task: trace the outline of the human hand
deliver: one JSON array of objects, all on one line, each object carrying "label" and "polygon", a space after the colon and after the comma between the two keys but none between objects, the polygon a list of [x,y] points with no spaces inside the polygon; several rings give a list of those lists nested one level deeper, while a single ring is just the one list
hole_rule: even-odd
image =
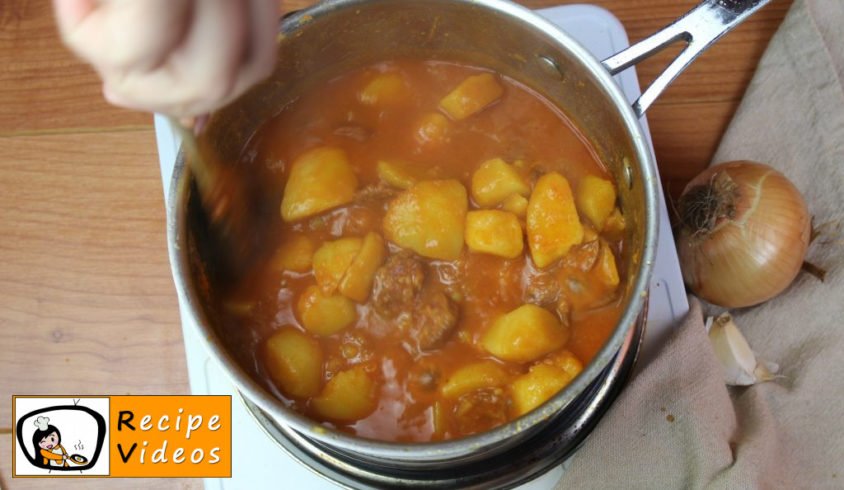
[{"label": "human hand", "polygon": [[108,101],[118,106],[184,117],[207,113],[229,102],[271,73],[275,63],[277,22],[279,17],[277,0],[52,0],[63,41],[80,57],[93,65],[103,80],[103,93]]}]

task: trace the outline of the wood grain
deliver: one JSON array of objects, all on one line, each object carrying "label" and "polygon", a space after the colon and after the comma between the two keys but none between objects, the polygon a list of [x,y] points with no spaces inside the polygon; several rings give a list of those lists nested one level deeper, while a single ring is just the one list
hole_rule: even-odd
[{"label": "wood grain", "polygon": [[[0,237],[0,346],[0,372],[9,373],[0,378],[0,393],[15,394],[151,394],[186,393],[187,385],[176,299],[167,257],[162,189],[152,130],[126,136],[121,133],[62,135],[8,138],[0,146],[1,177],[0,182]],[[10,404],[0,404],[0,427],[11,427]]]},{"label": "wood grain", "polygon": [[[771,36],[777,29],[793,0],[775,0],[725,37],[696,60],[658,100],[647,115],[652,135],[658,164],[665,189],[672,196],[677,197],[688,181],[708,166],[720,140],[739,103]],[[628,1],[598,0],[595,3],[608,9],[621,19],[632,43],[643,39],[696,5],[696,0],[671,1],[637,0]],[[641,86],[646,87],[673,58],[677,50],[668,50],[636,66]]]},{"label": "wood grain", "polygon": [[99,80],[93,70],[74,57],[59,41],[49,0],[1,0],[0,5],[0,136],[46,132],[120,130],[151,127],[151,119],[146,115],[109,106],[102,99]]}]

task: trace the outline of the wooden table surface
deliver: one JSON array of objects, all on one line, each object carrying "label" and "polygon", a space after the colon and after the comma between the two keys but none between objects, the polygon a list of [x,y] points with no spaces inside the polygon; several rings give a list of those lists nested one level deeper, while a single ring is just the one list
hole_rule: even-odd
[{"label": "wooden table surface", "polygon": [[[113,108],[102,101],[97,77],[90,69],[73,58],[58,40],[48,0],[1,0],[0,5],[0,263],[0,488],[18,488],[20,481],[11,482],[11,394],[179,394],[188,392],[184,355],[175,293],[167,257],[163,195],[151,116]],[[708,164],[768,42],[789,7],[792,0],[776,0],[702,56],[659,100],[648,114],[659,165],[667,191],[676,195],[687,181]],[[697,0],[593,0],[620,18],[633,42],[647,36],[691,8]],[[638,66],[641,85],[649,83],[671,59],[675,49]],[[88,480],[61,484],[69,488],[117,487],[138,488],[142,482]],[[142,483],[147,488],[195,488],[197,481],[159,480]],[[521,3],[536,9],[566,3],[555,0],[525,0]],[[313,2],[306,0],[281,0],[283,10],[299,9]],[[45,488],[56,483],[49,480],[27,481],[27,488]]]}]

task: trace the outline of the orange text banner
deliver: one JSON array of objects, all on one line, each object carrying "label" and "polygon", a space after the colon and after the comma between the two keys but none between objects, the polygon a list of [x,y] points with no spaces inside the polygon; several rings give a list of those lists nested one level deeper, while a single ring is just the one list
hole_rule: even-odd
[{"label": "orange text banner", "polygon": [[110,396],[110,477],[231,477],[231,396]]}]

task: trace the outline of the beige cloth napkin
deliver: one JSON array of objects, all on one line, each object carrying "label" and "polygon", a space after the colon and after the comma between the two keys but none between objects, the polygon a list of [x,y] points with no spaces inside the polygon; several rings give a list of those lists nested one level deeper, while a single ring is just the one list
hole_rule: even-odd
[{"label": "beige cloth napkin", "polygon": [[558,488],[813,488],[844,488],[844,233],[844,14],[844,0],[797,0],[765,53],[743,101],[713,161],[748,159],[769,163],[787,175],[802,192],[823,234],[810,249],[808,260],[829,270],[825,284],[803,273],[784,294],[763,305],[735,312],[736,321],[759,356],[781,364],[783,379],[747,388],[725,388],[720,368],[705,334],[700,304],[693,300],[691,312],[655,359],[630,384],[571,462]]}]

